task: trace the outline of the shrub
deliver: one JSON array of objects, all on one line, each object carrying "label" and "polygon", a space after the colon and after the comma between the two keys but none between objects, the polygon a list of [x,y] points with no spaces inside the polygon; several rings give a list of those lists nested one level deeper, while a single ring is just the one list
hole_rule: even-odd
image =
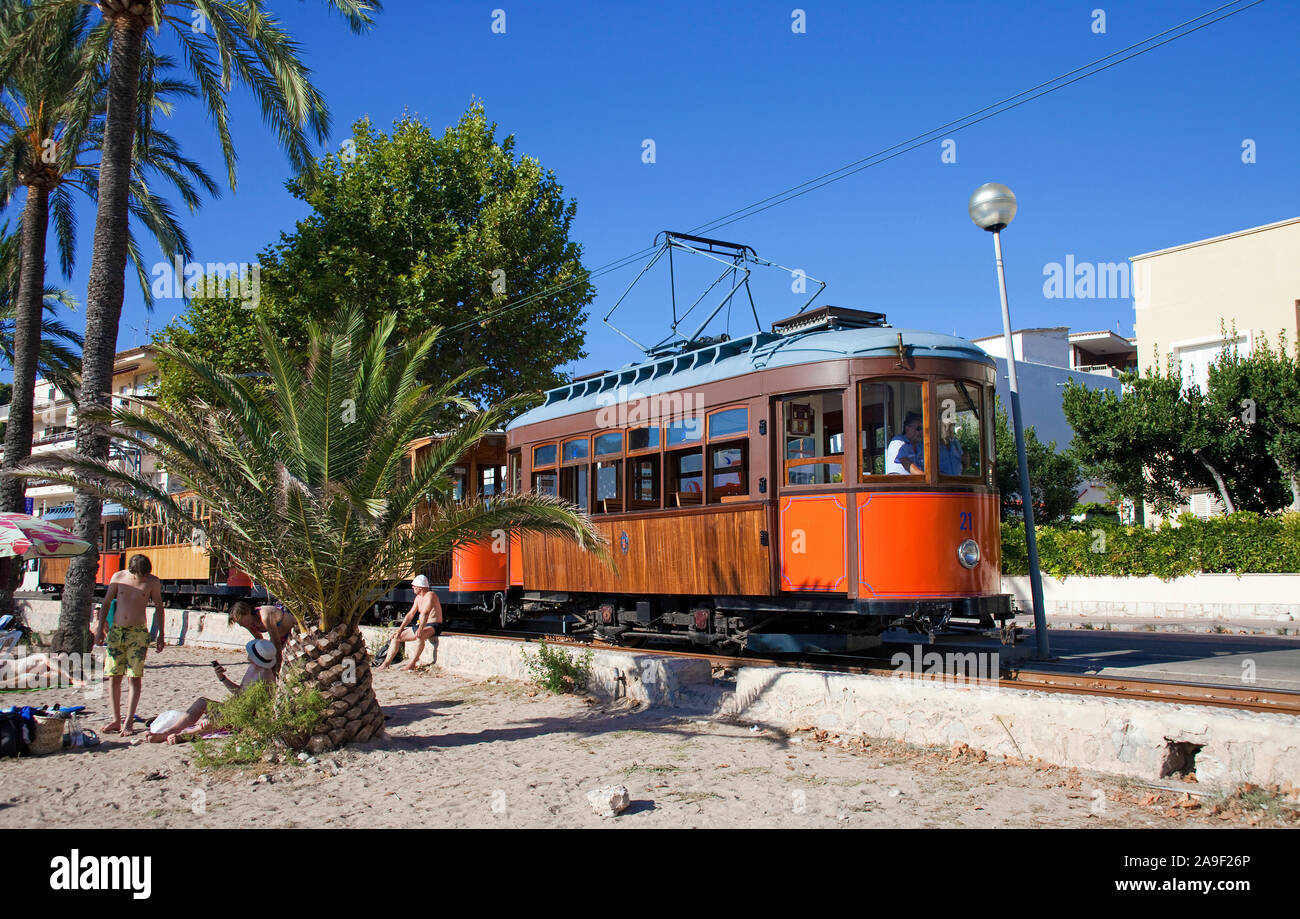
[{"label": "shrub", "polygon": [[319,689],[305,686],[300,673],[286,669],[279,684],[259,680],[227,700],[209,705],[209,717],[222,728],[232,731],[228,738],[196,741],[196,763],[202,766],[250,764],[259,761],[265,754],[281,748],[291,751],[301,750],[321,723],[327,704]]},{"label": "shrub", "polygon": [[[1249,512],[1240,512],[1203,521],[1187,513],[1156,528],[1126,527],[1103,521],[1090,521],[1080,524],[1037,527],[1040,568],[1044,574],[1060,578],[1071,576],[1156,576],[1166,580],[1193,573],[1300,573],[1300,513],[1265,516]],[[1023,575],[1029,573],[1024,527],[1020,521],[1002,522],[1002,570],[1005,575]]]},{"label": "shrub", "polygon": [[526,648],[521,649],[530,678],[539,687],[558,694],[586,687],[589,680],[593,653],[590,649],[575,656],[564,649],[550,646],[544,641],[539,641],[536,655],[529,656]]}]

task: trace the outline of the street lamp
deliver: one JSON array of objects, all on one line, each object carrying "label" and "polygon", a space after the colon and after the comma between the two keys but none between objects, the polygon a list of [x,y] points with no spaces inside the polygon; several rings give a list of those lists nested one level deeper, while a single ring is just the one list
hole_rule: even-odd
[{"label": "street lamp", "polygon": [[1029,476],[1007,294],[999,232],[1014,219],[1017,208],[1016,197],[1009,188],[999,183],[986,183],[975,190],[968,202],[969,214],[976,226],[993,233],[997,273],[1001,303],[1010,397],[1018,460],[1020,488],[1025,525],[1036,639],[1036,659],[1047,660],[1050,656],[1032,501],[1032,489]]}]

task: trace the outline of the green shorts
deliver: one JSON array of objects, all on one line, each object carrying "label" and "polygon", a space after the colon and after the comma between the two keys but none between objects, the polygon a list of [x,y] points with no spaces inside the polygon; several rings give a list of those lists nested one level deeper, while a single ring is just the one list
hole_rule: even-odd
[{"label": "green shorts", "polygon": [[133,678],[143,677],[146,656],[149,640],[149,629],[144,626],[113,626],[108,631],[106,639],[106,664],[105,675],[111,677],[120,677],[126,674]]}]

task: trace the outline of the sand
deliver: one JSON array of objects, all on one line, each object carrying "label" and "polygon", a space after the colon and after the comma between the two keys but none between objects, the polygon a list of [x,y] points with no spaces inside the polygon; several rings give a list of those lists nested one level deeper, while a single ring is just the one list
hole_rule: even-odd
[{"label": "sand", "polygon": [[[199,769],[191,747],[131,743],[108,734],[101,745],[44,756],[0,760],[0,827],[1113,827],[1230,826],[1246,822],[1242,813],[1215,815],[1195,798],[1154,790],[1132,781],[1029,764],[995,763],[976,751],[918,748],[892,742],[801,731],[792,734],[663,709],[635,710],[571,695],[552,696],[519,682],[470,680],[435,669],[411,673],[392,671],[375,674],[376,692],[389,718],[387,738],[320,756],[317,763]],[[218,658],[237,680],[243,669],[236,652],[173,648],[149,657],[141,714],[185,707],[200,694],[222,697],[207,662]],[[110,703],[66,690],[0,694],[0,704],[88,704],[101,724]],[[598,816],[586,801],[587,791],[611,784],[625,784],[633,803],[615,819]]]}]

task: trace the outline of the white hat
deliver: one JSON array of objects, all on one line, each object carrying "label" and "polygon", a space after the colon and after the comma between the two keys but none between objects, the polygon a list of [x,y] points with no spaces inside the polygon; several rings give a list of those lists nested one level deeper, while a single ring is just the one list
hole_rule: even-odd
[{"label": "white hat", "polygon": [[268,669],[274,666],[276,658],[276,652],[274,644],[268,639],[255,639],[248,642],[245,646],[249,662],[256,666]]},{"label": "white hat", "polygon": [[412,580],[412,588],[421,588],[430,589],[431,585],[429,579],[423,574],[419,574]]}]

